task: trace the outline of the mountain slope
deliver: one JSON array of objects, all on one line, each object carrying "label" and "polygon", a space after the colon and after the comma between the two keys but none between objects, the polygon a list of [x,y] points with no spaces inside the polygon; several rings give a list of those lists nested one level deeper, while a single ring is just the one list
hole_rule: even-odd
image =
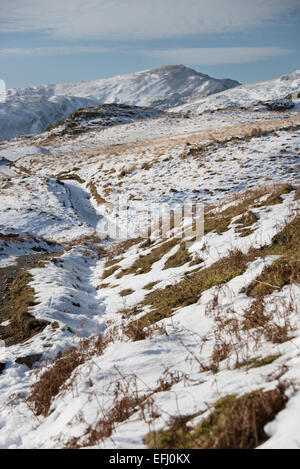
[{"label": "mountain slope", "polygon": [[186,105],[175,107],[174,111],[183,111],[202,112],[210,110],[244,107],[247,108],[261,103],[267,101],[286,99],[286,98],[296,100],[299,98],[300,88],[300,70],[296,70],[295,72],[276,78],[255,83],[251,83],[243,85],[217,93],[212,96],[188,103]]},{"label": "mountain slope", "polygon": [[119,103],[167,109],[171,107],[185,104],[238,85],[237,81],[226,79],[222,80],[212,78],[207,75],[199,73],[182,65],[174,65],[106,79],[100,79],[91,81],[53,85],[48,85],[8,90],[6,103],[0,105],[0,139],[10,138],[22,134],[39,133],[49,126],[66,117],[72,112],[79,108],[106,103]]},{"label": "mountain slope", "polygon": [[68,134],[73,135],[93,130],[99,130],[108,127],[128,123],[134,121],[154,118],[166,114],[162,111],[145,107],[120,104],[103,104],[96,106],[91,106],[87,108],[82,108],[78,109],[72,113],[66,118],[56,123],[48,129],[54,131],[55,136]]}]

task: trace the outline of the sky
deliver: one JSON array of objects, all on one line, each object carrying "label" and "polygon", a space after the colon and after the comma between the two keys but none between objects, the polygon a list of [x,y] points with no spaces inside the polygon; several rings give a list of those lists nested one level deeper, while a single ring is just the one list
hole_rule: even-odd
[{"label": "sky", "polygon": [[97,79],[173,64],[181,64],[217,78],[232,78],[244,83],[268,79],[300,69],[300,0],[83,0],[0,0],[0,76],[7,88]]}]

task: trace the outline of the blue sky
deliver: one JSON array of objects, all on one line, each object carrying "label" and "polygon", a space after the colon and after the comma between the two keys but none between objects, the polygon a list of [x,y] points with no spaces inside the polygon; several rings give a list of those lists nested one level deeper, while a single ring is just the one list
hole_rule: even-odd
[{"label": "blue sky", "polygon": [[0,0],[0,79],[5,80],[7,88],[52,83],[97,79],[172,64],[180,63],[218,78],[232,78],[244,83],[262,80],[288,73],[300,68],[300,0],[193,0],[50,0]]}]

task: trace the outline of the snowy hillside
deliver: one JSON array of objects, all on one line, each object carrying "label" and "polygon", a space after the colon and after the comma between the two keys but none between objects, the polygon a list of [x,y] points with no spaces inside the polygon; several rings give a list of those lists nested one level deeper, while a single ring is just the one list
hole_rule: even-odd
[{"label": "snowy hillside", "polygon": [[[82,109],[52,128],[38,134],[0,142],[0,448],[246,448],[300,448],[300,310],[299,226],[300,113],[297,108],[278,111],[264,109],[228,109],[202,115],[173,113],[118,105],[101,106],[94,104],[94,108]],[[269,100],[291,91],[298,79],[296,75],[291,79],[275,81],[279,93],[263,84],[259,99]],[[155,93],[149,99],[150,87],[143,99],[142,88],[136,98],[144,105],[154,104]],[[200,209],[182,220],[182,209],[187,206]],[[241,99],[241,87],[229,91],[232,101]],[[115,80],[115,101],[123,85]],[[163,75],[168,70],[150,72]]]},{"label": "snowy hillside", "polygon": [[49,128],[51,135],[74,135],[97,129],[102,130],[103,128],[128,123],[140,120],[154,118],[166,114],[162,111],[147,107],[119,104],[103,104],[96,106],[91,106],[87,108],[82,108],[77,110],[70,114],[67,118],[60,121]]},{"label": "snowy hillside", "polygon": [[0,139],[10,138],[22,134],[39,133],[49,126],[66,117],[76,109],[103,103],[121,103],[165,109],[187,103],[209,95],[239,85],[237,81],[226,79],[215,79],[180,65],[174,65],[116,77],[83,82],[41,86],[8,90],[6,102],[0,105]]},{"label": "snowy hillside", "polygon": [[210,110],[234,108],[242,107],[247,108],[257,105],[263,102],[285,99],[293,99],[296,101],[300,101],[300,70],[280,77],[260,82],[242,85],[213,95],[208,98],[201,99],[183,106],[175,107],[174,111],[189,111],[199,113]]}]

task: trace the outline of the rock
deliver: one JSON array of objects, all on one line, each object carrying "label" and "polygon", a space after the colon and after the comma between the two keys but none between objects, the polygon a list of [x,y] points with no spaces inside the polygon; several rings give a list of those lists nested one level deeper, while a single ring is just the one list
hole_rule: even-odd
[{"label": "rock", "polygon": [[15,360],[15,362],[22,365],[24,364],[30,369],[32,369],[34,363],[40,360],[42,354],[33,354],[24,357],[20,357]]},{"label": "rock", "polygon": [[292,101],[288,100],[279,100],[275,101],[267,102],[263,103],[267,108],[268,109],[272,111],[283,111],[292,109],[295,105]]}]

